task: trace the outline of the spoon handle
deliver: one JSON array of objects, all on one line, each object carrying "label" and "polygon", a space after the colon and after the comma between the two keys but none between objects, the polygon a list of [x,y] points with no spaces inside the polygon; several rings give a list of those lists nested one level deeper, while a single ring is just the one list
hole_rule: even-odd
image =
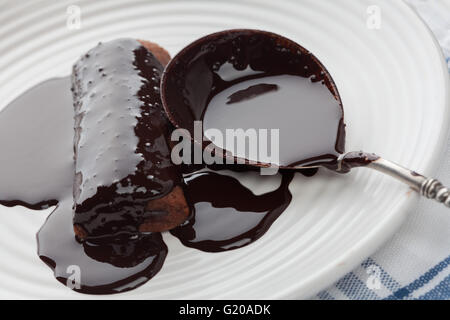
[{"label": "spoon handle", "polygon": [[368,164],[367,167],[371,168],[386,174],[403,182],[410,186],[414,190],[420,193],[421,195],[445,204],[445,206],[450,207],[450,190],[444,186],[442,183],[435,179],[426,177],[392,162],[379,157],[378,159]]}]

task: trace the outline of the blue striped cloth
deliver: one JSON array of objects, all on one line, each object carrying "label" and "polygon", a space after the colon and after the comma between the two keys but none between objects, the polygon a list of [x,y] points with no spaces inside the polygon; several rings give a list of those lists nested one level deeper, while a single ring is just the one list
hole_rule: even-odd
[{"label": "blue striped cloth", "polygon": [[[398,277],[396,278],[388,272],[372,257],[366,260],[355,270],[347,274],[331,287],[317,294],[317,298],[326,300],[343,299],[375,299],[398,300],[403,299],[450,300],[450,256],[449,256],[419,275],[412,281],[405,283]],[[393,268],[401,268],[400,264]],[[395,260],[391,263],[396,263]]]},{"label": "blue striped cloth", "polygon": [[[319,293],[313,299],[385,299],[389,300],[404,299],[428,299],[450,300],[450,214],[449,209],[440,204],[422,199],[417,209],[410,213],[407,220],[392,240],[371,257],[366,260],[356,269],[349,273],[329,288]],[[440,43],[450,69],[450,0],[407,0],[429,26]],[[443,155],[442,164],[436,176],[446,185],[450,185],[450,140]]]}]

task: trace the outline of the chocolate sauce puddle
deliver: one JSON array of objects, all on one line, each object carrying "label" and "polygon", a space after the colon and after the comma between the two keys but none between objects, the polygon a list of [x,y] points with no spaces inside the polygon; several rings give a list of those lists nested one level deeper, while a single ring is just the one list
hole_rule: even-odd
[{"label": "chocolate sauce puddle", "polygon": [[[72,189],[74,176],[73,151],[73,111],[69,76],[45,81],[26,91],[0,112],[0,204],[8,206],[20,205],[33,209],[41,209],[57,205],[37,234],[38,255],[53,271],[56,279],[77,292],[92,294],[110,294],[128,291],[145,283],[161,269],[168,251],[160,233],[143,234],[130,240],[117,239],[112,243],[93,243],[88,241],[81,243],[76,240],[73,229]],[[289,204],[292,197],[288,189],[293,173],[284,173],[280,187],[271,192],[256,196],[234,178],[213,172],[195,172],[186,176],[187,185],[186,192],[197,212],[196,216],[172,232],[187,246],[206,251],[215,252],[239,248],[260,238]],[[307,176],[314,174],[316,170],[301,172]],[[217,170],[227,169],[227,166],[218,166]],[[233,168],[242,171],[248,170],[243,167]]]},{"label": "chocolate sauce puddle", "polygon": [[187,194],[195,210],[193,217],[183,225],[170,231],[175,236],[186,246],[209,252],[220,252],[239,248],[254,242],[264,234],[290,203],[292,196],[288,188],[294,174],[293,172],[283,172],[280,186],[275,190],[261,195],[257,195],[239,183],[239,181],[229,176],[222,175],[212,172],[201,172],[189,175],[185,179],[187,186]]},{"label": "chocolate sauce puddle", "polygon": [[0,204],[9,206],[22,205],[32,209],[41,209],[55,204],[66,195],[72,192],[74,166],[73,161],[73,111],[69,77],[46,80],[30,89],[17,98],[0,112]]},{"label": "chocolate sauce puddle", "polygon": [[72,217],[73,213],[72,206],[72,198],[60,202],[57,207],[50,215],[45,223],[37,234],[38,250],[39,257],[52,269],[57,280],[76,291],[89,294],[110,294],[124,292],[135,288],[147,282],[161,269],[168,251],[160,233],[154,233],[140,236],[135,239],[109,243],[93,243],[87,242],[79,243],[74,236]]}]

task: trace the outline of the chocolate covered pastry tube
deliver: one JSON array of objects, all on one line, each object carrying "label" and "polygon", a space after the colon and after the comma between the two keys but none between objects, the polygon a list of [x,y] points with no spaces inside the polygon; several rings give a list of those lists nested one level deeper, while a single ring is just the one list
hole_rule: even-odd
[{"label": "chocolate covered pastry tube", "polygon": [[74,65],[72,75],[72,86],[75,114],[75,133],[74,142],[75,176],[73,193],[74,201],[74,229],[77,236],[82,239],[90,239],[117,236],[124,233],[135,234],[141,232],[159,232],[171,229],[183,222],[188,216],[190,211],[185,199],[181,174],[171,162],[169,145],[167,141],[170,131],[168,121],[162,109],[159,90],[160,78],[163,67],[157,56],[164,64],[169,60],[169,56],[165,50],[152,43],[130,39],[119,39],[110,42],[100,43],[80,58]]}]

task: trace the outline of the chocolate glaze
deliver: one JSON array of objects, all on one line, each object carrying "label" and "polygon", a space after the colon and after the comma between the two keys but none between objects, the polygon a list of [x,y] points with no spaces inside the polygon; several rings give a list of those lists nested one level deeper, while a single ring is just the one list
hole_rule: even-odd
[{"label": "chocolate glaze", "polygon": [[[308,51],[293,41],[272,33],[254,30],[229,30],[209,35],[194,42],[182,50],[168,65],[163,75],[161,89],[163,104],[173,125],[187,129],[193,137],[193,122],[204,118],[211,100],[223,91],[246,81],[253,81],[249,86],[238,88],[226,96],[231,97],[235,94],[251,86],[263,84],[280,85],[276,81],[267,82],[264,78],[280,76],[290,76],[305,79],[305,83],[316,84],[316,87],[324,86],[327,90],[331,115],[328,121],[316,123],[315,118],[312,122],[317,126],[305,128],[299,125],[294,132],[289,132],[290,136],[300,141],[313,142],[317,135],[331,139],[326,149],[313,154],[301,154],[305,149],[299,150],[298,158],[294,161],[290,161],[291,157],[284,157],[282,149],[279,160],[286,159],[281,166],[298,165],[315,165],[336,163],[337,155],[344,152],[345,136],[345,127],[341,99],[334,83],[326,68]],[[238,120],[246,114],[246,119],[254,120],[264,116],[263,112],[253,117],[254,110],[236,112],[233,108],[233,117]],[[306,97],[298,96],[296,100],[303,116],[301,120],[308,119],[308,105],[302,105]],[[273,90],[255,98],[260,102],[279,91]],[[279,112],[278,116],[281,124],[283,119],[292,119],[292,115]],[[273,117],[277,109],[287,102],[283,100],[273,107],[275,111],[266,118]],[[223,108],[228,109],[235,104],[225,104]],[[212,142],[206,139],[204,147]]]},{"label": "chocolate glaze", "polygon": [[78,60],[73,67],[72,79],[75,110],[75,130],[74,149],[75,153],[74,216],[75,227],[81,226],[89,238],[110,236],[118,232],[138,233],[140,224],[153,215],[152,211],[147,211],[146,207],[150,200],[161,198],[171,192],[175,186],[182,184],[181,176],[170,160],[170,150],[166,140],[168,133],[168,122],[162,111],[159,90],[160,75],[163,68],[158,60],[135,39],[120,39],[98,45]]},{"label": "chocolate glaze", "polygon": [[256,195],[241,184],[234,178],[212,172],[203,172],[191,174],[185,178],[187,185],[187,193],[195,209],[193,217],[183,225],[170,231],[175,236],[186,246],[209,252],[217,252],[235,249],[245,246],[257,240],[269,229],[272,224],[288,206],[292,198],[288,187],[295,173],[291,172],[283,172],[280,186],[276,190],[260,195]]}]

